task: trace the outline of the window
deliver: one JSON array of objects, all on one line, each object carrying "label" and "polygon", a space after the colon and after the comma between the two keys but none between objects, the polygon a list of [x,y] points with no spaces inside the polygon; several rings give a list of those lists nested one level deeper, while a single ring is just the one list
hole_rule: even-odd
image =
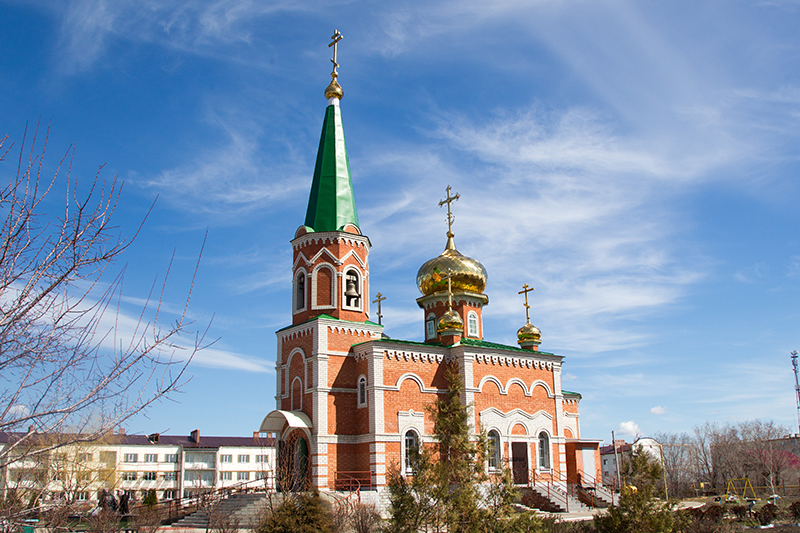
[{"label": "window", "polygon": [[228,454],[222,454],[224,455],[220,455],[220,463],[231,463],[232,461],[232,455]]},{"label": "window", "polygon": [[100,461],[109,464],[116,464],[116,452],[112,451],[101,451],[99,453]]},{"label": "window", "polygon": [[90,453],[79,453],[78,456],[78,461],[85,462],[91,462],[93,459],[93,455]]},{"label": "window", "polygon": [[166,454],[165,457],[165,462],[170,463],[177,463],[177,454]]},{"label": "window", "polygon": [[410,474],[414,472],[414,457],[412,457],[419,449],[418,437],[415,431],[410,430],[406,432],[404,440],[405,468],[407,474]]},{"label": "window", "polygon": [[472,337],[479,337],[478,328],[478,314],[474,311],[469,311],[467,315],[467,336]]},{"label": "window", "polygon": [[134,490],[124,490],[123,492],[130,500],[135,501],[136,497],[136,491]]},{"label": "window", "polygon": [[177,479],[177,473],[175,472],[165,472],[164,475],[164,480],[167,481],[176,481]]},{"label": "window", "polygon": [[550,453],[549,438],[546,432],[542,431],[539,435],[539,467],[545,469],[550,469]]},{"label": "window", "polygon": [[426,339],[431,339],[436,337],[437,328],[436,327],[436,318],[434,314],[429,314],[426,320]]},{"label": "window", "polygon": [[78,501],[88,501],[89,497],[89,495],[88,491],[80,491],[75,493],[75,500]]},{"label": "window", "polygon": [[255,462],[258,463],[268,463],[269,461],[269,456],[267,455],[256,455],[255,458]]},{"label": "window", "polygon": [[123,457],[123,462],[128,463],[134,463],[138,462],[138,454],[126,453]]},{"label": "window", "polygon": [[163,493],[163,499],[172,500],[170,499],[175,499],[175,490],[164,490]]},{"label": "window", "polygon": [[144,472],[143,474],[143,478],[141,479],[148,481],[156,481],[157,479],[157,473],[155,472]]},{"label": "window", "polygon": [[358,406],[365,406],[367,402],[367,393],[366,386],[367,384],[365,376],[361,376],[358,381]]},{"label": "window", "polygon": [[147,463],[157,463],[158,461],[158,455],[156,454],[145,454],[144,457],[144,462]]},{"label": "window", "polygon": [[259,480],[268,479],[269,475],[269,473],[265,471],[259,471],[255,473],[255,479]]},{"label": "window", "polygon": [[81,472],[77,474],[77,481],[80,482],[84,483],[86,482],[90,482],[92,478],[92,473],[90,472]]},{"label": "window", "polygon": [[220,473],[220,480],[223,481],[228,481],[232,480],[232,472],[224,471]]},{"label": "window", "polygon": [[124,472],[122,477],[124,481],[135,481],[137,478],[137,473],[135,472]]},{"label": "window", "polygon": [[237,475],[237,480],[240,481],[248,481],[250,476],[249,477],[250,472],[238,472]]},{"label": "window", "polygon": [[238,463],[249,463],[250,461],[250,456],[248,455],[238,455]]},{"label": "window", "polygon": [[495,430],[491,430],[488,435],[488,467],[492,470],[500,468],[502,455],[502,447],[499,433]]},{"label": "window", "polygon": [[306,304],[305,277],[306,279],[305,272],[301,271],[297,273],[295,285],[295,310],[300,311],[305,309]]},{"label": "window", "polygon": [[361,308],[361,296],[360,277],[357,271],[351,269],[346,272],[345,277],[345,290],[344,299],[345,307],[356,308]]}]

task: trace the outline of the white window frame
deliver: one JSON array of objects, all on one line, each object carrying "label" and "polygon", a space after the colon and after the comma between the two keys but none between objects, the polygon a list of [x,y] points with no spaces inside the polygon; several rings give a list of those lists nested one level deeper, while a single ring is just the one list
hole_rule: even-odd
[{"label": "white window frame", "polygon": [[500,470],[502,466],[503,448],[503,443],[499,431],[492,429],[487,434],[491,453],[488,462],[488,467],[489,471],[495,471]]},{"label": "white window frame", "polygon": [[479,337],[479,318],[477,312],[471,309],[467,314],[467,337]]},{"label": "white window frame", "polygon": [[157,463],[158,461],[158,454],[144,454],[144,462],[147,463]]},{"label": "white window frame", "polygon": [[[341,293],[342,309],[357,311],[363,310],[364,294],[365,294],[364,287],[364,277],[360,271],[356,268],[351,266],[345,269],[342,275]],[[358,301],[358,305],[353,306],[347,305],[347,298],[345,295],[348,275],[352,273],[356,276],[356,285],[358,288],[359,294]]]},{"label": "white window frame", "polygon": [[176,454],[166,454],[165,457],[165,462],[168,463],[177,463],[178,461],[178,455]]},{"label": "white window frame", "polygon": [[[552,468],[551,448],[550,443],[550,437],[545,430],[539,432],[537,439],[537,469],[542,470],[551,470]],[[544,445],[542,444],[544,439]]]},{"label": "white window frame", "polygon": [[143,480],[148,481],[156,481],[158,478],[157,472],[144,472],[142,478]]},{"label": "white window frame", "polygon": [[367,405],[368,396],[367,391],[367,380],[366,376],[362,374],[357,381],[357,403],[359,408],[364,407]]},{"label": "white window frame", "polygon": [[410,463],[410,457],[408,453],[409,438],[409,434],[413,435],[413,441],[417,450],[419,450],[421,441],[419,433],[414,428],[409,428],[404,432],[402,443],[403,443],[402,450],[403,457],[402,458],[402,463],[404,466],[403,470],[406,475],[411,475],[415,473],[411,464]]},{"label": "white window frame", "polygon": [[426,339],[433,339],[437,337],[437,322],[436,317],[434,313],[429,313],[426,318],[425,325],[425,331]]},{"label": "white window frame", "polygon": [[[336,309],[338,293],[337,288],[337,273],[335,267],[329,263],[324,262],[316,266],[313,270],[312,276],[311,299],[311,310],[328,309]],[[331,305],[318,305],[318,272],[324,268],[328,269],[331,273]]]},{"label": "white window frame", "polygon": [[[304,312],[307,308],[308,292],[308,287],[309,281],[307,272],[304,268],[300,268],[296,271],[293,286],[293,305],[294,313]],[[298,302],[299,290],[299,282],[302,277],[303,283],[303,296],[302,302]]]},{"label": "white window frame", "polygon": [[237,481],[249,481],[250,479],[250,472],[237,472]]},{"label": "white window frame", "polygon": [[249,463],[250,461],[250,455],[248,454],[239,454],[237,458],[237,462],[240,463]]},{"label": "white window frame", "polygon": [[232,463],[232,454],[222,454],[221,453],[219,462],[222,463]]},{"label": "white window frame", "polygon": [[221,471],[220,474],[220,481],[232,481],[232,472],[228,471]]},{"label": "white window frame", "polygon": [[169,472],[165,472],[164,475],[164,480],[167,481],[177,481],[177,472],[171,471]]},{"label": "white window frame", "polygon": [[126,463],[137,463],[138,461],[138,454],[134,453],[125,453],[123,456],[123,462]]}]

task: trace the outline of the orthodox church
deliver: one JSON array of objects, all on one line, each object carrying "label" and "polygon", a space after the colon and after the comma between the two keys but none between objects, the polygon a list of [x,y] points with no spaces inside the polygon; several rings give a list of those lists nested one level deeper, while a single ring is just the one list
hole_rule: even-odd
[{"label": "orthodox church", "polygon": [[[447,389],[446,369],[456,368],[464,390],[463,402],[472,406],[474,432],[486,431],[493,452],[484,465],[489,472],[510,463],[516,484],[537,480],[565,482],[569,479],[600,479],[598,441],[581,439],[579,419],[580,394],[561,390],[562,356],[540,350],[541,332],[527,320],[518,333],[518,347],[486,341],[481,312],[490,300],[485,292],[488,276],[483,264],[458,252],[452,226],[451,203],[460,197],[448,187],[440,206],[448,206],[448,226],[443,253],[420,266],[416,280],[421,296],[417,299],[425,342],[385,337],[382,324],[370,320],[370,240],[360,228],[352,185],[340,105],[344,92],[337,81],[336,44],[342,36],[336,31],[331,44],[334,48],[332,81],[325,91],[327,103],[305,219],[293,238],[291,325],[277,331],[276,408],[263,419],[260,432],[275,434],[279,443],[279,465],[292,470],[292,478],[324,490],[385,489],[390,468],[411,474],[407,451],[433,441],[433,420],[425,408]],[[527,314],[527,294],[530,288],[522,286]]]}]

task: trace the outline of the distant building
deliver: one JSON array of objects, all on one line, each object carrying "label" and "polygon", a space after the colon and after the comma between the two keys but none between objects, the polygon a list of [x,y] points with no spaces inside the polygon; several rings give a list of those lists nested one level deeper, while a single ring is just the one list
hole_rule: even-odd
[{"label": "distant building", "polygon": [[[65,436],[53,435],[36,435],[28,441],[27,448],[16,453],[20,458],[16,461],[12,450],[10,463],[0,470],[0,492],[5,494],[10,490],[41,493],[44,500],[62,499],[95,503],[99,492],[105,489],[116,494],[126,493],[132,500],[141,499],[149,490],[155,490],[159,501],[192,496],[204,491],[236,486],[273,487],[276,455],[273,439],[262,437],[256,432],[252,437],[201,437],[197,429],[188,436],[158,435],[128,435],[121,430],[98,441],[70,444],[49,452],[25,453],[50,446]],[[12,445],[24,434],[0,432],[0,452]]]},{"label": "distant building", "polygon": [[654,439],[649,437],[642,437],[631,443],[627,443],[623,440],[615,440],[613,444],[600,447],[600,458],[602,474],[602,480],[605,485],[614,486],[617,484],[619,465],[623,464],[625,460],[629,460],[633,449],[640,447],[654,459],[660,463],[662,462],[661,448],[661,444]]}]

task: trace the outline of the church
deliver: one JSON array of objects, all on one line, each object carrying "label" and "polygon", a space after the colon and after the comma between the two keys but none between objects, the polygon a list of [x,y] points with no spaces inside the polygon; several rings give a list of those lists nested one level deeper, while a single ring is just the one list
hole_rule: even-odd
[{"label": "church", "polygon": [[[371,320],[370,303],[380,303],[382,295],[370,302],[370,240],[359,225],[341,114],[342,89],[338,82],[336,44],[341,37],[337,30],[333,38],[333,79],[324,92],[327,102],[305,219],[293,235],[291,274],[291,324],[277,331],[276,408],[264,418],[259,431],[275,434],[279,443],[279,464],[291,470],[293,479],[322,490],[384,490],[391,468],[411,476],[407,450],[434,442],[432,417],[425,409],[447,390],[446,369],[456,368],[464,390],[462,401],[472,407],[474,432],[485,431],[493,450],[484,467],[490,472],[510,464],[516,484],[601,478],[597,440],[581,439],[579,417],[580,394],[561,389],[563,356],[541,350],[541,332],[527,320],[518,333],[518,347],[487,342],[481,312],[489,302],[486,290],[488,276],[483,264],[458,252],[453,227],[452,205],[460,197],[447,186],[441,205],[448,211],[443,253],[420,266],[416,280],[421,296],[417,298],[424,341],[392,339],[383,334],[378,308],[378,321]],[[527,306],[528,285],[521,290]]]}]

